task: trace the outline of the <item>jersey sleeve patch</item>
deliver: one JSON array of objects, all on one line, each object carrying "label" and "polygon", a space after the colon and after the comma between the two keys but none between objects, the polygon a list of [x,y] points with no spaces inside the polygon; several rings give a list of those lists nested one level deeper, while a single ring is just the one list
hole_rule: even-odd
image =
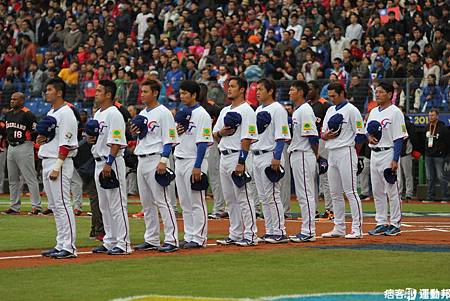
[{"label": "jersey sleeve patch", "polygon": [[73,136],[74,135],[70,132],[68,132],[65,134],[65,138],[67,142],[69,142]]},{"label": "jersey sleeve patch", "polygon": [[289,129],[288,125],[283,125],[282,128],[282,134],[284,135],[288,135],[289,133]]},{"label": "jersey sleeve patch", "polygon": [[248,133],[254,135],[256,134],[256,126],[254,125],[249,125],[248,128]]},{"label": "jersey sleeve patch", "polygon": [[118,130],[113,130],[112,133],[112,138],[117,142],[119,142],[122,138],[122,131],[117,129]]},{"label": "jersey sleeve patch", "polygon": [[176,133],[176,132],[174,128],[170,128],[169,131],[169,136],[171,139],[175,139]]},{"label": "jersey sleeve patch", "polygon": [[312,124],[309,122],[305,122],[303,125],[303,131],[311,131],[312,129]]},{"label": "jersey sleeve patch", "polygon": [[202,132],[204,137],[210,137],[211,133],[211,129],[209,128],[203,128],[203,131]]},{"label": "jersey sleeve patch", "polygon": [[402,132],[405,133],[407,132],[406,125],[404,124],[402,124],[401,127]]},{"label": "jersey sleeve patch", "polygon": [[357,129],[362,129],[363,127],[363,122],[358,120],[357,122],[356,120],[356,125]]}]

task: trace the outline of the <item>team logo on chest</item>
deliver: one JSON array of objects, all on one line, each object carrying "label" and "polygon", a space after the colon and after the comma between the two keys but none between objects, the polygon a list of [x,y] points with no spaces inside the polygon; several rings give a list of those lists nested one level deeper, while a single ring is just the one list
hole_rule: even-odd
[{"label": "team logo on chest", "polygon": [[148,128],[150,132],[154,133],[156,130],[156,129],[160,127],[158,123],[156,122],[158,121],[150,121],[148,124]]},{"label": "team logo on chest", "polygon": [[381,120],[380,125],[381,123],[382,128],[388,128],[391,123],[389,118],[383,118],[385,119]]},{"label": "team logo on chest", "polygon": [[105,121],[101,121],[100,123],[99,121],[99,133],[101,134],[103,133],[103,129],[107,127],[105,123]]},{"label": "team logo on chest", "polygon": [[193,131],[196,127],[194,123],[195,122],[190,121],[189,124],[189,126],[187,132],[188,135],[192,135],[193,133]]}]

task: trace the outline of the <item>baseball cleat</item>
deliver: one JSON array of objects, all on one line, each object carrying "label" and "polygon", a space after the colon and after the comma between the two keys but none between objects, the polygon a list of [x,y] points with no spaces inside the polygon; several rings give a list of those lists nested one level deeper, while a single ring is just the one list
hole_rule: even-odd
[{"label": "baseball cleat", "polygon": [[248,239],[244,239],[236,242],[234,243],[238,246],[246,247],[249,246],[255,246],[259,243],[257,241],[253,241]]},{"label": "baseball cleat", "polygon": [[327,209],[324,213],[320,215],[320,218],[329,220],[333,220],[334,219],[334,215],[333,211]]},{"label": "baseball cleat", "polygon": [[340,238],[345,236],[345,234],[341,234],[334,231],[331,231],[329,232],[324,233],[320,236],[323,238]]},{"label": "baseball cleat", "polygon": [[103,245],[100,246],[96,247],[95,246],[92,250],[92,253],[108,253],[109,250]]},{"label": "baseball cleat", "polygon": [[52,254],[57,253],[62,251],[55,248],[54,248],[41,252],[41,255],[44,257],[50,257]]},{"label": "baseball cleat", "polygon": [[316,237],[314,236],[310,236],[299,233],[295,235],[289,237],[290,241],[298,243],[303,242],[312,242],[316,241]]},{"label": "baseball cleat", "polygon": [[53,211],[51,209],[47,209],[43,211],[42,214],[45,215],[49,215],[53,214]]},{"label": "baseball cleat", "polygon": [[195,249],[202,248],[203,246],[193,241],[189,242],[188,241],[185,245],[184,243],[184,249]]},{"label": "baseball cleat", "polygon": [[363,235],[361,233],[357,233],[353,232],[349,234],[347,234],[345,235],[345,239],[359,239],[363,238]]},{"label": "baseball cleat", "polygon": [[378,225],[373,229],[368,231],[369,236],[370,235],[377,236],[384,235],[385,233],[389,228],[389,226],[387,225]]},{"label": "baseball cleat", "polygon": [[32,208],[32,210],[27,214],[30,215],[42,215],[42,210],[37,208]]},{"label": "baseball cleat", "polygon": [[287,243],[289,242],[289,238],[285,235],[273,235],[265,239],[265,242],[268,243],[272,244]]},{"label": "baseball cleat", "polygon": [[165,243],[164,242],[163,246],[159,247],[158,250],[160,252],[168,253],[177,251],[180,249],[176,246],[171,244]]},{"label": "baseball cleat", "polygon": [[2,211],[1,214],[6,215],[18,215],[21,213],[18,211],[16,211],[10,208],[9,209]]},{"label": "baseball cleat", "polygon": [[213,214],[209,214],[208,217],[210,219],[214,219],[216,220],[221,218],[221,214],[219,213],[215,213]]},{"label": "baseball cleat", "polygon": [[390,225],[388,229],[388,230],[385,231],[384,235],[389,236],[396,236],[400,234],[401,232],[400,228],[396,227],[392,225]]},{"label": "baseball cleat", "polygon": [[50,257],[56,259],[63,259],[76,258],[77,256],[75,254],[65,250],[62,250],[62,251],[50,254]]},{"label": "baseball cleat", "polygon": [[110,255],[129,255],[132,253],[128,252],[127,252],[118,247],[114,247],[114,248],[108,251],[107,254]]},{"label": "baseball cleat", "polygon": [[264,243],[266,239],[271,237],[273,235],[267,234],[263,235],[262,237],[258,237],[257,240],[258,243]]},{"label": "baseball cleat", "polygon": [[226,239],[222,239],[216,240],[216,243],[219,245],[231,245],[236,243],[237,241],[232,239],[228,237],[224,238]]},{"label": "baseball cleat", "polygon": [[150,244],[146,242],[140,244],[135,246],[134,249],[134,250],[139,251],[145,251],[154,250],[158,250],[159,246],[157,246]]}]

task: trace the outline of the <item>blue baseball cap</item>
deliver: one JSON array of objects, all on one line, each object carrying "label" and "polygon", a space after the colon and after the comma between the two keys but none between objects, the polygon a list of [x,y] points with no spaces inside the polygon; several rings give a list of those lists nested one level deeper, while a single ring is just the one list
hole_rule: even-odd
[{"label": "blue baseball cap", "polygon": [[279,171],[275,171],[269,166],[265,168],[265,173],[267,177],[270,181],[274,183],[279,182],[280,179],[285,175],[285,171],[283,167],[280,164],[280,168]]},{"label": "blue baseball cap", "polygon": [[250,174],[246,171],[241,175],[237,175],[235,171],[233,171],[231,175],[231,177],[235,185],[239,188],[243,187],[245,184],[250,182],[252,178]]},{"label": "blue baseball cap", "polygon": [[155,170],[155,179],[161,186],[165,187],[169,186],[171,182],[175,179],[175,174],[171,169],[167,167],[166,170],[167,171],[163,174],[158,174]]},{"label": "blue baseball cap", "polygon": [[97,120],[93,119],[87,121],[84,131],[89,136],[98,137],[100,128],[99,127],[99,123]]},{"label": "blue baseball cap", "polygon": [[136,115],[131,121],[132,124],[136,126],[139,130],[138,138],[141,139],[145,138],[148,132],[148,126],[147,128],[148,120],[145,116],[140,115]]},{"label": "blue baseball cap", "polygon": [[237,112],[227,112],[225,116],[224,117],[224,124],[226,127],[230,127],[236,129],[242,122],[242,116]]},{"label": "blue baseball cap", "polygon": [[328,170],[328,162],[325,158],[319,157],[318,161],[319,171],[319,175],[325,174]]},{"label": "blue baseball cap", "polygon": [[384,171],[384,177],[387,183],[388,182],[390,184],[395,184],[397,180],[397,173],[392,170],[392,168],[386,168]]},{"label": "blue baseball cap", "polygon": [[382,137],[382,128],[381,123],[375,120],[371,120],[367,125],[367,132],[379,141]]},{"label": "blue baseball cap", "polygon": [[55,137],[55,135],[57,124],[57,120],[52,116],[47,116],[49,115],[45,116],[37,123],[36,128],[36,132],[40,135],[44,136],[45,137],[50,141]]},{"label": "blue baseball cap", "polygon": [[207,190],[209,185],[208,178],[206,174],[202,172],[201,176],[201,180],[197,182],[193,182],[192,175],[191,178],[191,189],[195,191],[200,191]]},{"label": "blue baseball cap", "polygon": [[100,186],[104,189],[112,189],[119,188],[120,184],[118,179],[117,178],[115,173],[114,170],[111,170],[111,176],[107,178],[103,176],[103,172],[100,173],[99,178]]},{"label": "blue baseball cap", "polygon": [[262,134],[264,132],[271,122],[271,116],[269,112],[265,111],[259,111],[261,112],[257,113],[257,122],[256,120],[257,126],[258,134]]},{"label": "blue baseball cap", "polygon": [[338,113],[334,115],[328,120],[328,128],[333,132],[337,132],[338,136],[340,133],[340,129],[341,131],[343,121],[344,119],[342,114]]},{"label": "blue baseball cap", "polygon": [[192,111],[186,107],[185,109],[181,110],[176,113],[174,118],[176,123],[177,123],[183,127],[186,131],[188,129]]}]

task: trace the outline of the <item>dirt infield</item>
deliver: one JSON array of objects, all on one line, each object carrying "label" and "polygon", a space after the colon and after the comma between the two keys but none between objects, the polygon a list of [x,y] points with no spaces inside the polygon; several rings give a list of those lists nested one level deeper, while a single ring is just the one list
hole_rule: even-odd
[{"label": "dirt infield", "polygon": [[[245,248],[234,246],[216,246],[213,240],[208,241],[208,247],[202,249],[192,250],[181,250],[174,254],[181,254],[185,255],[227,252],[237,252],[245,250],[257,251],[258,250],[268,250],[278,248],[288,248],[332,246],[361,245],[376,244],[380,245],[409,244],[420,246],[421,245],[450,245],[450,220],[447,218],[407,218],[403,219],[402,234],[396,237],[391,237],[381,236],[375,237],[366,235],[367,231],[375,226],[374,218],[366,218],[363,229],[365,234],[363,239],[353,240],[347,240],[343,238],[333,239],[321,239],[319,235],[330,230],[334,227],[332,221],[317,221],[317,231],[318,237],[317,242],[297,244],[292,243],[275,245],[263,244],[249,248]],[[141,258],[151,256],[173,256],[170,254],[164,254],[156,252],[136,252],[127,256],[111,256],[103,254],[95,254],[89,253],[91,248],[80,248],[78,258],[67,260],[59,260],[44,258],[39,255],[42,250],[30,250],[7,252],[0,252],[0,269],[15,267],[32,267],[57,264],[63,264],[86,263],[108,260],[121,260],[133,258]],[[209,229],[208,232],[212,234],[221,234],[225,235],[228,231],[228,220],[210,220],[208,225]],[[287,220],[286,225],[288,234],[294,234],[299,231],[301,220]],[[263,235],[264,224],[263,220],[258,220],[259,235]],[[178,220],[179,229],[182,231],[182,220]],[[347,227],[349,231],[351,225],[347,221]]]}]

